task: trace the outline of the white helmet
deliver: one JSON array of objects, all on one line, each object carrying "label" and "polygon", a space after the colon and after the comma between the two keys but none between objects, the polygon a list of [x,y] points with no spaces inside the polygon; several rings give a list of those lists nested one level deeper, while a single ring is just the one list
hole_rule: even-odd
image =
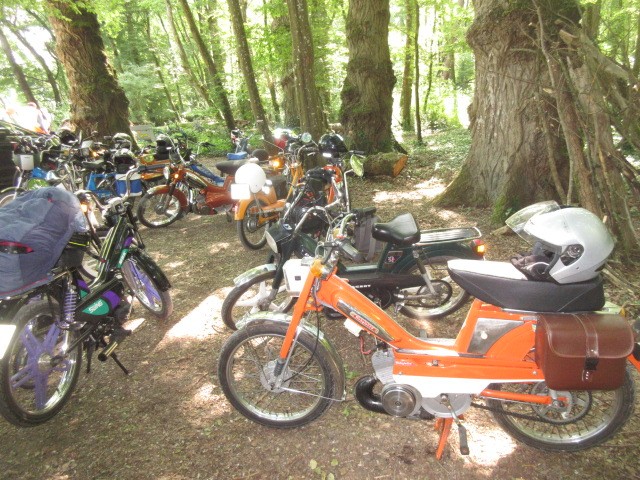
[{"label": "white helmet", "polygon": [[[561,208],[556,204],[554,209],[549,201],[526,208],[515,214],[507,220],[507,224],[526,240],[540,246],[552,254],[550,261],[545,271],[555,281],[561,284],[583,282],[597,277],[602,267],[613,250],[614,242],[603,222],[595,215],[586,209],[575,207]],[[544,207],[536,210],[536,205]],[[526,218],[530,212],[534,214]]]},{"label": "white helmet", "polygon": [[248,184],[251,193],[258,193],[266,183],[266,175],[263,169],[255,163],[246,163],[237,169],[234,180],[236,184]]}]

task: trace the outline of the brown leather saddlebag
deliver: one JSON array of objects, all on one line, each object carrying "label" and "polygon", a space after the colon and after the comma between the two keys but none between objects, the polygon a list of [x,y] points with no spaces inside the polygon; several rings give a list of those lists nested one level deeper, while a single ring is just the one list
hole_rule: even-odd
[{"label": "brown leather saddlebag", "polygon": [[559,314],[539,315],[537,323],[535,340],[536,362],[544,373],[548,387],[555,390],[610,390],[619,388],[624,382],[626,358],[634,348],[634,336],[631,328],[627,321],[619,315],[592,313],[594,314]]}]

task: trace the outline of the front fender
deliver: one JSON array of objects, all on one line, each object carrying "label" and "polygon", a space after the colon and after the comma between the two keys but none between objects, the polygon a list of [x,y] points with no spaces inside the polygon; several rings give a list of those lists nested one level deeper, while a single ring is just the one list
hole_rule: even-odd
[{"label": "front fender", "polygon": [[[185,211],[189,211],[189,204],[187,199],[183,191],[178,188],[175,188],[173,194],[179,201],[181,210]],[[159,195],[164,194],[168,194],[170,190],[171,186],[169,185],[159,185],[154,187],[147,191],[146,196]]]},{"label": "front fender", "polygon": [[276,263],[270,263],[262,265],[250,269],[238,276],[233,280],[236,287],[240,286],[253,281],[254,278],[265,273],[270,272],[275,272],[277,268]]},{"label": "front fender", "polygon": [[172,287],[168,279],[164,273],[154,260],[143,250],[136,249],[131,251],[131,256],[135,258],[140,268],[143,268],[149,277],[153,279],[162,291],[166,291]]},{"label": "front fender", "polygon": [[[306,336],[312,341],[318,340],[318,348],[323,348],[325,349],[332,364],[331,366],[336,374],[336,391],[341,397],[334,400],[344,400],[346,396],[344,365],[341,357],[333,345],[325,335],[318,329],[314,326],[304,322],[299,325],[297,335],[300,336]],[[245,317],[237,322],[238,330],[245,328],[250,330],[253,326],[275,324],[280,324],[289,325],[291,318],[291,314],[262,311]]]}]

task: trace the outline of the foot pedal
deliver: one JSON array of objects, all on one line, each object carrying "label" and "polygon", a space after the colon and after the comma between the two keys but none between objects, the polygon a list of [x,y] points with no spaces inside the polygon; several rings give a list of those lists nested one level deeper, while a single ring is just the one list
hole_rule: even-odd
[{"label": "foot pedal", "polygon": [[467,431],[465,427],[460,423],[458,423],[459,441],[460,447],[459,447],[461,455],[469,455],[470,452],[467,439]]}]

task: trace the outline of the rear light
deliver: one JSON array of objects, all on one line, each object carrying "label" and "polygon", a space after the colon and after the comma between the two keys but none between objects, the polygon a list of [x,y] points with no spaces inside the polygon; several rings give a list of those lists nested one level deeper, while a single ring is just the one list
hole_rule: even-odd
[{"label": "rear light", "polygon": [[486,252],[486,245],[484,241],[480,239],[474,239],[472,242],[472,249],[476,254],[480,256],[484,256]]},{"label": "rear light", "polygon": [[17,254],[23,254],[32,253],[34,250],[27,245],[18,242],[6,241],[0,241],[0,253]]}]

